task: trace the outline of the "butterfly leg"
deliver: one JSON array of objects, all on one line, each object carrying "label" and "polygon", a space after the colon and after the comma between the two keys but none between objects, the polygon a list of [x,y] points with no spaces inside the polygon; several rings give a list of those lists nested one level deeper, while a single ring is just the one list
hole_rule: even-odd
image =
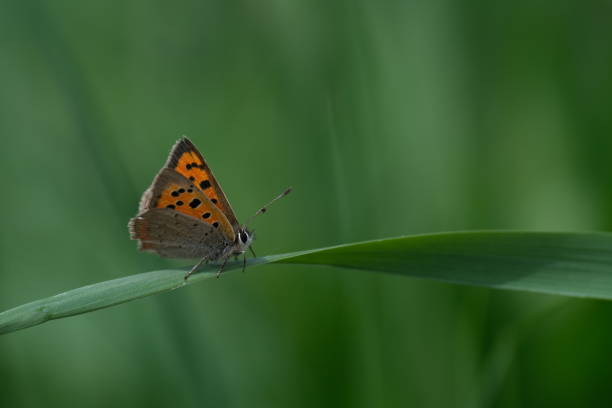
[{"label": "butterfly leg", "polygon": [[244,253],[243,258],[243,266],[242,270],[243,274],[245,272],[246,264],[246,253]]},{"label": "butterfly leg", "polygon": [[252,246],[249,246],[249,248],[254,257],[256,258],[257,256]]},{"label": "butterfly leg", "polygon": [[216,275],[217,278],[219,278],[227,262],[229,257],[225,257],[225,258],[221,266]]},{"label": "butterfly leg", "polygon": [[185,274],[184,279],[185,281],[199,268],[203,263],[208,262],[208,257],[203,257],[190,271]]}]

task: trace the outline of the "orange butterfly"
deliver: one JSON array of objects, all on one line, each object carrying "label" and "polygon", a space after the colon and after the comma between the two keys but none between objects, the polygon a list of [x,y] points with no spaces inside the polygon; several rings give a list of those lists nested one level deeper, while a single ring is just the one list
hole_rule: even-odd
[{"label": "orange butterfly", "polygon": [[[132,240],[139,240],[139,250],[154,252],[163,257],[174,258],[202,258],[185,276],[185,281],[203,262],[223,262],[217,274],[218,278],[230,257],[244,254],[243,269],[246,265],[246,250],[251,248],[253,234],[247,230],[246,225],[239,224],[231,207],[222,190],[202,156],[190,140],[183,136],[173,147],[165,165],[155,177],[152,184],[144,193],[141,199],[137,216],[131,219],[128,225]],[[259,210],[251,219],[265,211],[268,205],[291,192],[290,187]]]}]

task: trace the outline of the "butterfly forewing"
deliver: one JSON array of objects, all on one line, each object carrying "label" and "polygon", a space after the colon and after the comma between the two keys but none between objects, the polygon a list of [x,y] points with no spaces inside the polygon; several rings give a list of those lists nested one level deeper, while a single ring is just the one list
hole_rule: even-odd
[{"label": "butterfly forewing", "polygon": [[194,183],[172,169],[163,168],[154,180],[152,185],[143,195],[140,205],[139,213],[143,213],[148,210],[153,209],[166,209],[178,212],[191,217],[194,223],[201,222],[211,226],[222,234],[225,240],[230,242],[234,240],[235,232],[225,215],[205,196],[203,192],[195,187]]},{"label": "butterfly forewing", "polygon": [[172,149],[165,167],[175,170],[201,190],[212,203],[221,210],[235,231],[239,230],[239,224],[231,207],[221,188],[217,182],[212,172],[201,154],[189,139],[183,137],[176,143]]}]

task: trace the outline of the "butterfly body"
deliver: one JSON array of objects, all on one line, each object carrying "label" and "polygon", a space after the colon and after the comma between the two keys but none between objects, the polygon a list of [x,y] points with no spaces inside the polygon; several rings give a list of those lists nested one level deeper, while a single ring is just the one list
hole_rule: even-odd
[{"label": "butterfly body", "polygon": [[253,238],[250,232],[245,229],[240,230],[236,235],[233,241],[228,240],[225,236],[209,225],[201,222],[194,222],[194,218],[169,209],[158,208],[149,210],[133,218],[130,222],[130,229],[132,237],[139,240],[139,249],[144,251],[153,252],[163,257],[172,258],[205,258],[209,261],[215,262],[236,255],[240,255],[247,251],[251,244]]},{"label": "butterfly body", "polygon": [[163,257],[174,258],[201,258],[201,260],[186,277],[204,261],[220,262],[224,265],[229,257],[246,253],[252,242],[253,234],[239,224],[231,207],[223,192],[197,148],[184,136],[173,147],[165,165],[156,176],[151,185],[144,193],[140,202],[138,215],[130,220],[129,227],[131,238],[138,241],[140,250],[156,253]]}]

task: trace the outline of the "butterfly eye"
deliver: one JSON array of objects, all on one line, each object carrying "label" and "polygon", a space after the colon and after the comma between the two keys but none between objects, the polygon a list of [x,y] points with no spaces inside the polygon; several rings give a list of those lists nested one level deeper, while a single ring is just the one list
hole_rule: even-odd
[{"label": "butterfly eye", "polygon": [[246,232],[241,232],[240,235],[240,239],[244,245],[247,242],[248,238],[248,236]]}]

